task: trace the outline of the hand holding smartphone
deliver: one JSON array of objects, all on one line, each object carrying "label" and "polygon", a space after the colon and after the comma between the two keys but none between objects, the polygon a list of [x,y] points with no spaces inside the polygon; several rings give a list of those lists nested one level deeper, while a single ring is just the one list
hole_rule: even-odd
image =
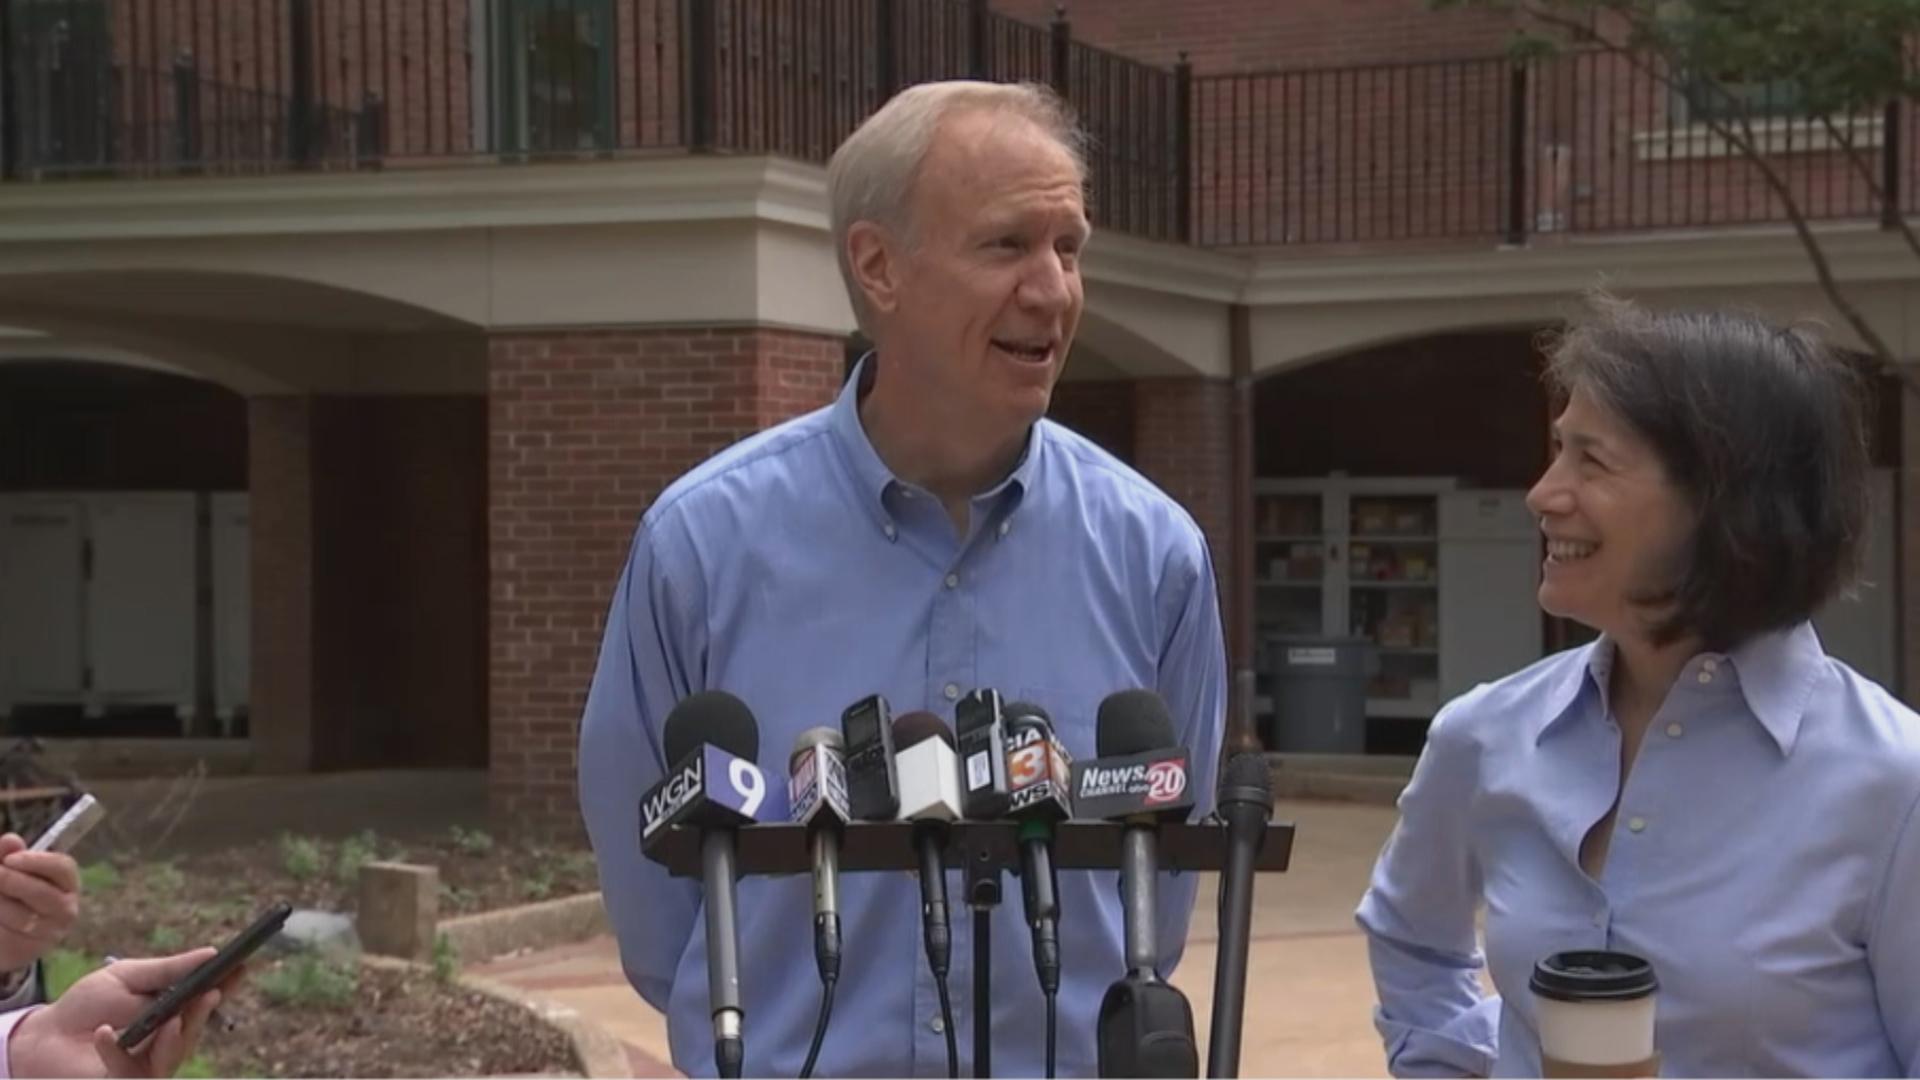
[{"label": "hand holding smartphone", "polygon": [[219,985],[241,964],[275,935],[291,915],[291,905],[281,901],[268,909],[249,926],[223,945],[215,955],[183,979],[166,990],[117,1037],[118,1046],[131,1052],[196,998]]}]

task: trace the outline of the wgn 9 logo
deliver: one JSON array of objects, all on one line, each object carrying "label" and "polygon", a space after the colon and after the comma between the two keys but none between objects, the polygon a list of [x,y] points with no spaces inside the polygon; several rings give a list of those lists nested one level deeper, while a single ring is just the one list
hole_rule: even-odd
[{"label": "wgn 9 logo", "polygon": [[753,763],[744,759],[728,757],[726,772],[730,797],[729,802],[746,817],[756,818],[767,794],[767,783],[764,773]]}]

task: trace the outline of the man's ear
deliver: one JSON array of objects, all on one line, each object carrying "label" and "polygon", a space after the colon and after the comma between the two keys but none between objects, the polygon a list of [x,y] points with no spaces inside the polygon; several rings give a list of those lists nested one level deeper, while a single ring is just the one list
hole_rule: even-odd
[{"label": "man's ear", "polygon": [[856,285],[863,293],[870,311],[877,314],[891,312],[896,306],[902,268],[892,238],[886,229],[874,222],[860,221],[850,227],[846,238],[849,262]]}]

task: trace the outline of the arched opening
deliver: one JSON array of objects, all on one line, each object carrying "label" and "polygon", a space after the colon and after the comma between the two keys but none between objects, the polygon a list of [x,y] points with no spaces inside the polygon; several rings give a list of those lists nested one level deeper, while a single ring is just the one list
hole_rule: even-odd
[{"label": "arched opening", "polygon": [[285,771],[394,768],[484,768],[489,760],[486,338],[469,330],[312,326],[100,313],[42,321],[61,337],[9,332],[0,360],[0,620],[25,628],[0,631],[0,732],[64,739],[92,771],[143,771],[210,757],[215,768]]},{"label": "arched opening", "polygon": [[[1277,749],[1307,752],[1415,755],[1438,706],[1484,681],[1501,678],[1550,653],[1593,639],[1589,628],[1540,613],[1535,600],[1540,553],[1536,524],[1524,506],[1525,493],[1548,463],[1552,404],[1542,378],[1539,326],[1446,332],[1380,344],[1269,375],[1257,382],[1255,403],[1254,576],[1260,717]],[[1830,651],[1891,688],[1898,685],[1893,499],[1899,462],[1901,392],[1883,378],[1873,430],[1877,512],[1869,545],[1868,588],[1832,605],[1815,620]],[[1295,699],[1291,718],[1284,700],[1285,641],[1309,638],[1366,642],[1365,725],[1330,736]]]},{"label": "arched opening", "polygon": [[248,621],[244,503],[249,482],[247,400],[227,387],[163,370],[87,360],[34,358],[29,354],[0,361],[0,711],[6,733],[62,738],[182,736],[211,738],[247,735]]}]

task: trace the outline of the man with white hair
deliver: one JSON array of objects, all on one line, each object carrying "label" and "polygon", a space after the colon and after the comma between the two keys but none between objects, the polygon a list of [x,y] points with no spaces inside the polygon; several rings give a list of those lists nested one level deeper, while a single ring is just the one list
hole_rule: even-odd
[{"label": "man with white hair", "polygon": [[[1095,709],[1109,692],[1144,686],[1166,699],[1193,764],[1192,791],[1210,801],[1225,700],[1225,657],[1214,575],[1202,532],[1181,506],[1096,445],[1043,418],[1082,314],[1081,258],[1089,235],[1079,137],[1062,104],[1045,88],[950,81],[900,92],[841,145],[829,168],[833,241],[859,323],[874,344],[832,405],[745,439],[679,478],[647,510],[615,594],[580,733],[580,794],[624,968],[639,993],[667,1016],[675,1066],[694,1076],[714,1073],[701,890],[642,858],[636,838],[640,795],[663,776],[662,724],[675,703],[697,690],[723,689],[743,699],[759,718],[762,766],[776,776],[796,735],[877,691],[900,713],[924,708],[951,720],[955,700],[976,686],[1044,706],[1074,757],[1093,757]],[[948,1027],[921,949],[920,891],[911,873],[844,874],[841,878],[844,963],[818,1075],[944,1076]],[[742,879],[738,906],[747,1075],[797,1075],[805,1059],[820,997],[810,933],[810,881],[796,876]],[[1124,972],[1123,920],[1115,871],[1060,873],[1059,1075],[1096,1073],[1095,1021],[1104,989]],[[1017,887],[1009,888],[992,933],[994,1072],[1041,1076],[1045,1012]],[[1181,955],[1196,885],[1191,876],[1163,876],[1157,940],[1164,974]],[[962,1071],[971,1075],[971,924],[956,918],[951,985]],[[948,896],[965,896],[955,871]]]}]

